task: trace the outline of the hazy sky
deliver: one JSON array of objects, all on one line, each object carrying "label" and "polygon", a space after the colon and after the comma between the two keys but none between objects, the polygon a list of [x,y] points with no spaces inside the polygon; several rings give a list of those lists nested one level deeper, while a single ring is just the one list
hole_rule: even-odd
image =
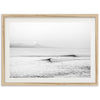
[{"label": "hazy sky", "polygon": [[90,48],[90,45],[91,33],[94,32],[95,20],[92,18],[30,18],[32,19],[24,18],[25,19],[17,18],[16,19],[10,18],[5,21],[7,22],[9,26],[10,40],[11,43],[23,43],[30,44],[39,43],[41,45],[49,47],[58,47],[75,48]]}]

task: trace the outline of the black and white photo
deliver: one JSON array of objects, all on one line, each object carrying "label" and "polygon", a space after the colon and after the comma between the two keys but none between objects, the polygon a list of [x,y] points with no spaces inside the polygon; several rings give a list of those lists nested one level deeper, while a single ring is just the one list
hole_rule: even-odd
[{"label": "black and white photo", "polygon": [[[95,83],[95,22],[96,24],[95,19],[94,17],[14,17],[9,17],[5,19],[5,30],[6,28],[5,35],[5,42],[5,48],[8,49],[4,52],[9,55],[8,56],[6,62],[7,60],[8,68],[6,65],[6,70],[7,76],[6,80],[9,82],[48,82],[53,83],[57,82],[68,83],[88,83],[92,82]],[[9,39],[6,38],[9,37]]]}]

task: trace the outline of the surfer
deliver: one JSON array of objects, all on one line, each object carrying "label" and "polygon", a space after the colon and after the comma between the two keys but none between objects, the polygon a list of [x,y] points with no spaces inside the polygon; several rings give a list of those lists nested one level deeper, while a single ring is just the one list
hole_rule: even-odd
[{"label": "surfer", "polygon": [[52,58],[49,58],[45,60],[49,61],[47,62],[52,62]]},{"label": "surfer", "polygon": [[51,63],[53,62],[52,59],[53,58],[47,58],[49,59],[44,59],[42,60],[47,61]]}]

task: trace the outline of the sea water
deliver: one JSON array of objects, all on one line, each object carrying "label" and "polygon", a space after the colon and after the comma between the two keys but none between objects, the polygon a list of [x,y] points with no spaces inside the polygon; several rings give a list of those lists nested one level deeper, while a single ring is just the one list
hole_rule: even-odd
[{"label": "sea water", "polygon": [[77,78],[86,77],[90,77],[91,68],[90,63],[90,50],[88,49],[75,49],[57,48],[10,48],[10,77],[13,78],[57,78],[55,77],[59,78],[61,77],[65,78],[70,77],[79,77]]}]

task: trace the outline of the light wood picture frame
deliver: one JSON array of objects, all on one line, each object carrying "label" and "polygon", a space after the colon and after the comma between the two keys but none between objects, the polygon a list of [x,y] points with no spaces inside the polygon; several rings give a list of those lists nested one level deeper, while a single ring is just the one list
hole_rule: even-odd
[{"label": "light wood picture frame", "polygon": [[2,85],[12,86],[15,85],[27,86],[38,85],[91,85],[98,85],[98,14],[2,14]]}]

